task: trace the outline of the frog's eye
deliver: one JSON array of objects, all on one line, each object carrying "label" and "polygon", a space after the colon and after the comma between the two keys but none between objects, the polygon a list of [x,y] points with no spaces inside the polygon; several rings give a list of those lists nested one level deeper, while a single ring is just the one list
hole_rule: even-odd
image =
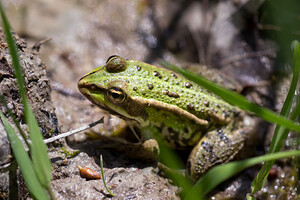
[{"label": "frog's eye", "polygon": [[126,96],[125,92],[121,89],[117,87],[112,87],[107,90],[107,96],[110,102],[111,101],[113,103],[121,103],[125,100]]},{"label": "frog's eye", "polygon": [[126,59],[123,58],[116,55],[112,55],[114,56],[110,56],[107,61],[105,67],[107,71],[107,72],[114,73],[121,72],[125,70],[126,70],[127,63],[126,65]]},{"label": "frog's eye", "polygon": [[120,58],[119,57],[118,55],[113,55],[111,56],[107,59],[106,64],[111,60],[116,58]]}]

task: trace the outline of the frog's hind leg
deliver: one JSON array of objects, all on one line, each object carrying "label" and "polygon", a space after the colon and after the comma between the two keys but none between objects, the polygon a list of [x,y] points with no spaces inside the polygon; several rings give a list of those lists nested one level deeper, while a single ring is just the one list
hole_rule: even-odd
[{"label": "frog's hind leg", "polygon": [[188,174],[193,180],[197,180],[208,170],[215,165],[227,162],[233,159],[236,154],[240,151],[244,144],[244,137],[242,136],[244,133],[243,129],[235,130],[232,132],[223,127],[223,130],[222,128],[211,131],[206,134],[193,149],[189,157],[187,166]]}]

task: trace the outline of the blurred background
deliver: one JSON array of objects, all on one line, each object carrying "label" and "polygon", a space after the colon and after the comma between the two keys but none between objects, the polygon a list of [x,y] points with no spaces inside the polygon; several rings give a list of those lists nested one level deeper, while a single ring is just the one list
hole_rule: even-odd
[{"label": "blurred background", "polygon": [[[78,93],[77,82],[80,77],[91,70],[104,64],[109,56],[118,55],[130,59],[135,59],[158,65],[161,58],[180,66],[188,66],[195,63],[215,68],[235,79],[246,90],[254,86],[270,83],[277,74],[288,74],[290,70],[288,63],[291,56],[291,41],[300,37],[300,6],[298,0],[228,0],[224,1],[194,0],[129,0],[123,1],[113,0],[6,0],[2,2],[6,9],[13,30],[28,42],[28,47],[32,48],[37,42],[42,44],[39,50],[39,54],[46,67],[53,89],[62,89],[66,92]],[[56,112],[67,130],[78,120],[72,118],[73,108],[69,102],[76,104],[76,100],[52,94],[57,108]],[[259,88],[265,99],[256,98],[255,102],[279,110],[282,104],[275,101],[273,88]],[[81,119],[80,123],[91,121],[90,119]],[[85,103],[79,100],[79,106]],[[68,105],[61,105],[66,101]]]}]

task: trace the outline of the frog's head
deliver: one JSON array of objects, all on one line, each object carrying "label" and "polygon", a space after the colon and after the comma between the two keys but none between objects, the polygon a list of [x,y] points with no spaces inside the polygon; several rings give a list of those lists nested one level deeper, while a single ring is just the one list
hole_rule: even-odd
[{"label": "frog's head", "polygon": [[121,117],[127,119],[135,120],[141,123],[143,123],[147,117],[145,115],[144,106],[131,98],[129,86],[129,82],[126,78],[126,71],[129,66],[126,59],[118,56],[111,56],[107,61],[105,65],[95,69],[84,76],[80,79],[78,83],[78,87],[81,93],[85,96],[92,102],[110,113]]}]

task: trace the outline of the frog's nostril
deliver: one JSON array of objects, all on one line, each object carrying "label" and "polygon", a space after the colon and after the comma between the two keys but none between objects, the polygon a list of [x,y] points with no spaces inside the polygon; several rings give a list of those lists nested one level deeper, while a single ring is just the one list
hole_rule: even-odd
[{"label": "frog's nostril", "polygon": [[97,90],[99,88],[94,84],[90,84],[86,86],[91,90]]}]

